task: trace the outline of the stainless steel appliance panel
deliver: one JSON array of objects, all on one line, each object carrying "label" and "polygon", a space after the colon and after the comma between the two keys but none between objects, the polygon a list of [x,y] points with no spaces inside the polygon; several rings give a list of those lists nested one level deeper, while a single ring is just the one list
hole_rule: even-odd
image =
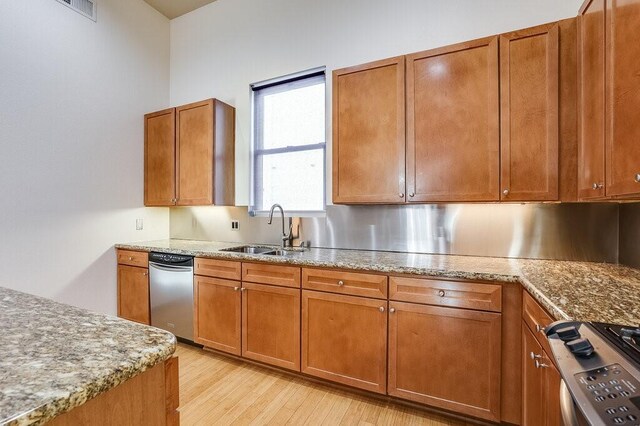
[{"label": "stainless steel appliance panel", "polygon": [[151,325],[169,331],[178,337],[193,341],[193,266],[170,266],[149,261],[151,319]]}]

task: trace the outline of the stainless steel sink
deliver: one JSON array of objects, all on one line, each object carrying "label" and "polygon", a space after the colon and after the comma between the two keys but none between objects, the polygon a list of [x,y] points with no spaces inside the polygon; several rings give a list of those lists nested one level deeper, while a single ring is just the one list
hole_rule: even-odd
[{"label": "stainless steel sink", "polygon": [[301,248],[289,248],[285,249],[270,247],[247,245],[241,246],[222,249],[220,251],[241,253],[261,255],[278,256],[287,256],[292,255],[303,252],[305,250]]},{"label": "stainless steel sink", "polygon": [[272,247],[250,246],[242,246],[222,249],[219,251],[232,252],[252,254],[272,254],[269,252],[274,252],[277,250]]}]

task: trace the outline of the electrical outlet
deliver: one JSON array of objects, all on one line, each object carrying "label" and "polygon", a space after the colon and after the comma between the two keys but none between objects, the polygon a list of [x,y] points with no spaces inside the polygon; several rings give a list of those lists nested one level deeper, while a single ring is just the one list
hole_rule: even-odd
[{"label": "electrical outlet", "polygon": [[231,223],[231,229],[236,231],[239,230],[239,221],[235,220],[232,220]]},{"label": "electrical outlet", "polygon": [[141,218],[137,219],[136,220],[136,230],[143,230],[143,219]]}]

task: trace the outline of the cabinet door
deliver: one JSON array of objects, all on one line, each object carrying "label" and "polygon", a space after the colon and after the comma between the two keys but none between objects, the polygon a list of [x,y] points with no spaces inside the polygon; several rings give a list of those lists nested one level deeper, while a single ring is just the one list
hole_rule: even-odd
[{"label": "cabinet door", "polygon": [[302,290],[302,372],[328,380],[371,391],[384,394],[386,390],[387,322],[387,301]]},{"label": "cabinet door", "polygon": [[176,108],[176,139],[177,153],[176,157],[177,189],[177,205],[204,205],[213,203],[213,130],[214,126],[213,119],[213,99],[183,106]]},{"label": "cabinet door", "polygon": [[559,117],[558,113],[559,95],[559,30],[557,24],[551,24],[500,35],[501,137],[501,199],[505,201],[532,201],[557,200],[559,196],[558,166],[559,162]]},{"label": "cabinet door", "polygon": [[123,265],[118,265],[118,316],[133,321],[149,325],[150,323],[150,307],[149,292],[148,269]]},{"label": "cabinet door", "polygon": [[405,201],[405,120],[404,57],[402,56],[364,65],[333,71],[333,203],[396,203]]},{"label": "cabinet door", "polygon": [[195,342],[211,348],[237,355],[241,355],[241,301],[240,282],[228,280],[194,275],[194,338]]},{"label": "cabinet door", "polygon": [[423,202],[430,201],[499,201],[499,137],[498,36],[483,39],[418,53],[407,56],[407,201]]},{"label": "cabinet door", "polygon": [[300,290],[296,289],[249,283],[243,283],[242,310],[242,356],[248,358],[285,368],[300,371]]},{"label": "cabinet door", "polygon": [[640,44],[637,39],[640,22],[640,0],[609,0],[607,4],[606,18],[607,22],[606,46],[607,50],[607,113],[606,117],[607,175],[607,195],[616,197],[640,194],[640,126],[638,122],[638,112],[640,108]]},{"label": "cabinet door", "polygon": [[175,204],[175,108],[169,109],[145,115],[144,178],[144,205],[149,206],[169,206]]},{"label": "cabinet door", "polygon": [[560,374],[547,353],[543,351],[543,360],[545,380],[545,405],[546,409],[545,413],[546,423],[547,426],[564,426],[562,415],[560,401],[560,385],[562,379]]},{"label": "cabinet door", "polygon": [[579,22],[579,83],[580,87],[579,120],[579,130],[578,195],[581,199],[600,198],[605,196],[605,84],[605,0],[592,0],[581,9],[581,16]]},{"label": "cabinet door", "polygon": [[545,387],[544,376],[540,368],[536,366],[536,359],[540,362],[543,355],[543,350],[528,327],[523,323],[522,329],[523,343],[523,411],[522,426],[542,426],[546,425],[545,414]]},{"label": "cabinet door", "polygon": [[500,421],[501,333],[501,314],[396,302],[389,302],[389,394],[398,397],[493,421]]}]

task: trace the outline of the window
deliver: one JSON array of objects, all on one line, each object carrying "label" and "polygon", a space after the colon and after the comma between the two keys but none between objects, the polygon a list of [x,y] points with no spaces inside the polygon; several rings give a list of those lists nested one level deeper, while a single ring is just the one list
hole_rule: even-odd
[{"label": "window", "polygon": [[252,202],[250,210],[255,213],[268,211],[275,202],[281,204],[286,212],[307,213],[325,211],[325,72],[316,71],[253,86]]}]

